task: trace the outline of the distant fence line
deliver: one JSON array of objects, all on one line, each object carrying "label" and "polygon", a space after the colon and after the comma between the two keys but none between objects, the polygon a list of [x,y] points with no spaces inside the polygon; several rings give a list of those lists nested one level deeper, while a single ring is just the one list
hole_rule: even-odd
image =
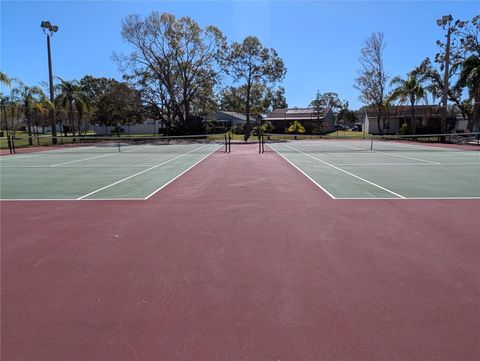
[{"label": "distant fence line", "polygon": [[[92,131],[100,135],[106,135],[118,132],[128,134],[138,134],[142,133],[153,134],[159,133],[163,123],[159,120],[146,119],[146,123],[138,123],[138,120],[128,120],[103,122],[101,118],[108,118],[97,112],[91,112],[70,111],[63,109],[53,109],[34,107],[26,107],[18,105],[0,105],[0,130],[5,131],[14,132],[20,130],[30,131],[34,134],[39,134],[51,132],[52,119],[55,119],[57,132],[70,133],[74,132],[78,134],[86,133]],[[111,114],[107,116],[111,118]]]}]

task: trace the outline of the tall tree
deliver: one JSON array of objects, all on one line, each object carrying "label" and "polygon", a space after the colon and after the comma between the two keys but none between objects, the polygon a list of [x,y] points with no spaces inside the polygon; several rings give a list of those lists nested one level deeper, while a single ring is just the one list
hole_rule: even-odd
[{"label": "tall tree", "polygon": [[245,112],[246,116],[245,137],[247,140],[250,135],[251,131],[251,122],[250,117],[252,105],[252,90],[255,84],[272,84],[283,79],[286,73],[286,69],[282,60],[274,49],[264,47],[258,38],[253,36],[247,36],[241,43],[235,42],[231,45],[224,60],[227,73],[232,76],[235,82],[242,81],[244,82],[246,94],[245,97]]},{"label": "tall tree", "polygon": [[401,104],[410,104],[410,114],[411,118],[412,134],[416,134],[417,124],[415,113],[415,104],[421,100],[426,101],[426,90],[423,85],[424,77],[414,72],[409,74],[407,79],[403,79],[400,77],[395,77],[391,80],[390,85],[395,87],[389,97],[389,102],[397,101]]},{"label": "tall tree", "polygon": [[472,109],[471,111],[472,117],[470,117],[471,121],[469,123],[468,128],[476,131],[480,131],[480,57],[472,55],[462,63],[462,67],[456,87],[461,88],[467,88],[469,92],[469,99],[472,105]]},{"label": "tall tree", "polygon": [[[471,104],[471,100],[464,100],[462,93],[463,87],[457,80],[464,63],[469,56],[480,57],[480,16],[478,15],[473,17],[470,21],[464,21],[456,20],[452,27],[449,54],[449,70],[447,77],[449,86],[447,92],[448,101],[454,104],[462,112],[463,116],[469,118],[469,128],[471,131],[473,124],[473,108]],[[420,65],[416,67],[414,71],[423,74],[430,81],[429,88],[434,98],[438,99],[443,92],[444,86],[444,75],[446,55],[446,43],[438,39],[437,43],[439,50],[435,57],[433,63],[428,57],[422,61]],[[442,124],[442,130],[445,130],[446,124]]]},{"label": "tall tree", "polygon": [[[11,97],[7,96],[0,92],[0,97],[1,113],[3,121],[4,122],[0,122],[0,128],[5,129],[7,137],[8,147],[11,151],[12,145],[10,135],[10,127],[8,123],[7,107],[11,102]],[[6,87],[11,88],[12,79],[4,72],[0,72],[0,84],[2,84]]]},{"label": "tall tree", "polygon": [[109,92],[106,93],[99,98],[97,102],[97,118],[102,125],[118,126],[137,122],[142,119],[143,108],[139,92],[135,88],[130,87],[128,83],[122,83],[118,82],[113,84]]},{"label": "tall tree", "polygon": [[361,50],[361,54],[359,60],[361,67],[358,78],[356,78],[356,84],[353,86],[360,91],[360,100],[368,106],[373,106],[377,114],[377,125],[379,133],[383,135],[383,125],[386,115],[385,103],[386,99],[386,89],[388,76],[384,68],[384,58],[383,53],[386,46],[384,39],[384,33],[376,32],[370,35],[365,41],[364,46]]},{"label": "tall tree", "polygon": [[315,98],[310,104],[310,106],[314,107],[331,108],[334,113],[336,113],[341,109],[344,107],[344,102],[342,102],[339,98],[338,94],[334,92],[320,93],[318,90]]},{"label": "tall tree", "polygon": [[14,88],[13,92],[18,98],[21,104],[23,113],[27,122],[27,129],[29,141],[29,145],[33,145],[32,134],[32,114],[35,104],[45,97],[45,95],[40,87],[36,86],[31,87],[27,85],[20,81],[18,87]]},{"label": "tall tree", "polygon": [[342,108],[339,112],[338,115],[338,122],[342,121],[342,123],[352,125],[356,122],[357,119],[355,111],[349,109],[349,105],[348,101],[345,101]]},{"label": "tall tree", "polygon": [[[90,106],[87,98],[77,80],[67,81],[59,77],[60,82],[57,86],[58,94],[55,100],[57,108],[63,108],[68,113],[69,125],[70,125],[72,134],[75,135],[76,133],[75,117],[76,113],[80,115],[86,111]],[[78,127],[80,130],[81,119],[78,119]]]},{"label": "tall tree", "polygon": [[[250,92],[250,114],[262,114],[271,112],[274,109],[287,107],[284,88],[280,87],[276,89],[271,89],[262,83],[257,83],[252,85]],[[246,114],[246,106],[248,89],[246,83],[237,87],[231,86],[222,89],[219,94],[219,108],[222,110],[240,112],[238,113]]]},{"label": "tall tree", "polygon": [[96,108],[98,102],[101,97],[110,92],[115,85],[119,83],[118,81],[112,78],[108,78],[102,77],[98,78],[90,75],[85,75],[78,83],[83,93],[88,100],[92,108]]},{"label": "tall tree", "polygon": [[6,86],[9,86],[11,84],[11,80],[5,72],[0,71],[0,83]]},{"label": "tall tree", "polygon": [[226,47],[225,38],[219,29],[213,26],[202,28],[190,17],[182,17],[177,19],[173,14],[153,12],[143,20],[139,15],[129,15],[122,23],[122,38],[133,47],[134,51],[129,55],[113,55],[123,71],[131,70],[131,80],[137,82],[141,87],[152,86],[156,92],[160,86],[163,98],[161,106],[168,109],[162,113],[168,114],[170,123],[178,119],[179,128],[186,132],[188,126],[187,122],[191,111],[191,105],[196,96],[203,92],[205,87],[212,87],[219,79],[221,69],[218,65],[218,59]]},{"label": "tall tree", "polygon": [[281,86],[276,89],[272,90],[269,90],[270,94],[269,98],[270,98],[270,110],[272,111],[276,109],[284,109],[288,108],[287,99],[286,101],[285,93],[285,89]]}]

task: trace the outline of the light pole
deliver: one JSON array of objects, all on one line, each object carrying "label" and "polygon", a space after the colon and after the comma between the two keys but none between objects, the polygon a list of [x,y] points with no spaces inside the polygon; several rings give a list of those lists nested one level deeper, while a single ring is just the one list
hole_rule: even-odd
[{"label": "light pole", "polygon": [[446,36],[447,40],[445,48],[445,59],[443,89],[442,101],[443,109],[442,115],[441,133],[446,133],[447,118],[448,112],[447,108],[450,70],[450,55],[451,37],[451,33],[459,28],[462,28],[465,24],[465,22],[457,20],[452,27],[453,16],[449,15],[446,15],[436,21],[437,25],[441,27],[447,32]]},{"label": "light pole", "polygon": [[[54,103],[53,75],[52,68],[51,52],[50,39],[54,33],[58,31],[58,26],[53,25],[48,21],[41,21],[41,27],[44,33],[47,37],[48,66],[49,68],[49,82],[50,100],[53,105]],[[52,131],[52,145],[57,143],[56,135],[57,137],[56,130],[55,110],[52,109],[52,121],[51,125]]]}]

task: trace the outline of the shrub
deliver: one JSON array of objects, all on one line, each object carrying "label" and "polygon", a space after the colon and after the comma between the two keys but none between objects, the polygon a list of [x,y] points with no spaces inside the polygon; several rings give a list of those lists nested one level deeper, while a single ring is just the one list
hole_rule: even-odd
[{"label": "shrub", "polygon": [[300,122],[295,120],[295,121],[292,122],[289,127],[288,130],[289,133],[305,133],[305,129],[304,127]]},{"label": "shrub", "polygon": [[405,135],[409,134],[409,131],[408,126],[406,122],[404,122],[399,129],[399,134],[401,135]]}]

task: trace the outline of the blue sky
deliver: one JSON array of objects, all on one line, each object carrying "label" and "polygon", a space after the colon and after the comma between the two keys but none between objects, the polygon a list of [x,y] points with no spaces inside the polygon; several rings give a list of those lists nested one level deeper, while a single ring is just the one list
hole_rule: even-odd
[{"label": "blue sky", "polygon": [[287,99],[289,106],[305,107],[314,97],[317,90],[337,92],[341,98],[349,101],[352,109],[362,105],[353,86],[359,67],[358,56],[365,38],[374,31],[384,31],[386,40],[385,63],[387,72],[392,76],[404,75],[427,56],[433,58],[437,50],[435,42],[444,36],[443,30],[435,25],[435,20],[445,14],[452,14],[455,19],[468,20],[480,12],[479,2],[417,1],[373,1],[367,2],[353,1],[149,1],[1,1],[1,69],[11,76],[19,78],[31,85],[48,80],[45,37],[40,28],[40,21],[49,20],[60,27],[52,42],[54,75],[67,79],[79,79],[87,74],[121,79],[121,75],[111,57],[113,52],[128,52],[130,48],[122,40],[120,34],[121,22],[124,17],[132,13],[146,15],[153,10],[170,12],[178,16],[190,16],[203,26],[212,24],[220,28],[229,41],[240,41],[248,35],[256,35],[265,46],[275,48],[283,59],[288,71],[282,85],[286,88]]}]

